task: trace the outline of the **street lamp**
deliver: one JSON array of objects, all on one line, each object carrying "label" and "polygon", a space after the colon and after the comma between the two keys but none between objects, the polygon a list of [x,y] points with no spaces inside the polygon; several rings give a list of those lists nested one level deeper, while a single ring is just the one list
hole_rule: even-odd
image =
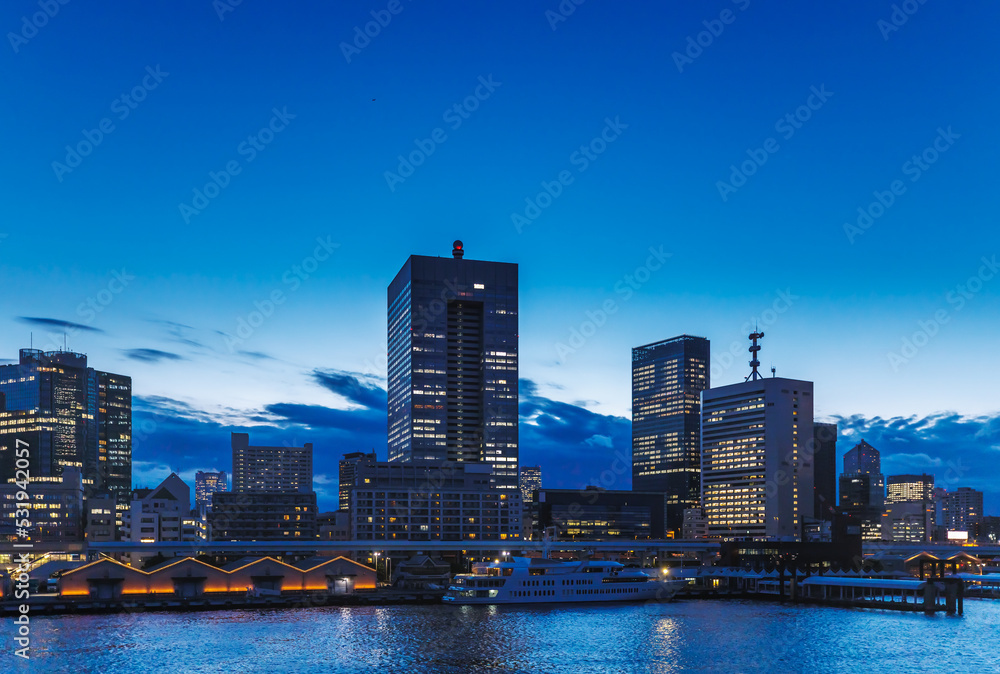
[{"label": "street lamp", "polygon": [[378,582],[378,559],[380,555],[380,552],[373,552],[373,555],[375,559],[375,561],[376,581]]}]

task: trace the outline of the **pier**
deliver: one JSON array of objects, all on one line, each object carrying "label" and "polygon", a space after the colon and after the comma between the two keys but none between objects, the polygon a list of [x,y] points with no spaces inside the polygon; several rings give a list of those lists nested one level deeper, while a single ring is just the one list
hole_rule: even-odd
[{"label": "pier", "polygon": [[786,575],[773,571],[765,573],[738,569],[716,567],[696,570],[680,576],[689,579],[689,586],[681,596],[718,599],[739,598],[825,605],[932,613],[943,611],[949,614],[963,615],[966,579],[959,575],[946,576],[932,579],[869,577],[857,575],[807,575],[800,571]]}]

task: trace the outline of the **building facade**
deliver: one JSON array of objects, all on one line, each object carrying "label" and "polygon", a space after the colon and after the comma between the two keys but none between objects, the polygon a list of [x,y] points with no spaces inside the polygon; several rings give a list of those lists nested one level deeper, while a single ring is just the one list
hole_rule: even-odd
[{"label": "building facade", "polygon": [[376,453],[352,452],[344,455],[339,464],[339,486],[338,490],[339,502],[339,509],[342,511],[350,511],[351,507],[351,490],[356,482],[356,476],[357,467],[359,462],[373,463],[377,461]]},{"label": "building facade", "polygon": [[27,444],[30,476],[57,479],[67,467],[79,469],[85,486],[86,496],[109,494],[116,500],[116,525],[121,526],[121,516],[127,508],[131,489],[131,404],[131,379],[126,376],[96,370],[87,366],[87,355],[65,351],[43,351],[36,349],[20,349],[18,364],[0,365],[0,483],[15,477],[15,450]]},{"label": "building facade", "polygon": [[934,476],[927,474],[906,474],[902,475],[891,475],[886,478],[886,489],[885,504],[912,502],[918,502],[932,504],[934,500]]},{"label": "building facade", "polygon": [[975,535],[983,517],[984,492],[967,487],[961,487],[954,491],[950,491],[945,494],[943,505],[944,524],[948,531],[963,531],[970,532],[970,537]]},{"label": "building facade", "polygon": [[665,493],[667,505],[667,530],[677,537],[682,535],[684,509],[699,507],[701,500],[701,392],[710,388],[710,343],[706,338],[683,335],[674,338],[634,348],[632,352],[632,488],[636,491]]},{"label": "building facade", "polygon": [[439,461],[487,462],[496,465],[492,473],[499,488],[518,489],[518,268],[516,264],[464,259],[463,243],[455,241],[452,258],[410,256],[388,288],[388,461]]},{"label": "building facade", "polygon": [[266,541],[304,539],[315,539],[317,535],[317,502],[316,493],[259,491],[242,492],[218,492],[213,495],[213,509],[208,515],[208,537],[214,541]]},{"label": "building facade", "polygon": [[845,474],[881,474],[880,452],[866,441],[863,439],[859,443],[845,454],[843,460]]},{"label": "building facade", "polygon": [[418,540],[437,541],[484,540],[509,541],[518,540],[521,535],[521,494],[519,489],[504,489],[497,486],[492,471],[494,464],[488,463],[419,461],[401,462],[379,462],[363,454],[354,459],[354,482],[350,486],[352,536],[358,540]]},{"label": "building facade", "polygon": [[228,477],[226,471],[197,471],[195,478],[195,495],[196,509],[199,513],[211,511],[212,498],[213,494],[217,492],[228,491]]},{"label": "building facade", "polygon": [[826,521],[833,521],[837,501],[837,457],[836,448],[838,433],[838,427],[836,423],[823,423],[815,422],[814,429],[813,462],[814,466],[814,517]]},{"label": "building facade", "polygon": [[192,557],[169,559],[147,569],[139,569],[108,558],[104,558],[65,572],[60,579],[59,588],[61,597],[88,597],[100,601],[134,600],[153,595],[157,598],[188,599],[246,593],[248,588],[264,589],[301,596],[306,593],[350,594],[357,590],[374,590],[376,586],[376,571],[344,557],[311,558],[288,564],[270,557],[246,558],[219,568]]},{"label": "building facade", "polygon": [[532,539],[540,540],[548,527],[555,527],[557,540],[592,540],[621,539],[634,540],[661,539],[665,537],[666,496],[659,492],[610,491],[589,487],[582,490],[560,489],[543,489],[538,491],[538,499],[532,503]]},{"label": "building facade", "polygon": [[151,489],[143,488],[134,490],[129,510],[124,518],[123,539],[135,542],[155,543],[160,542],[182,542],[199,540],[197,527],[192,520],[190,496],[190,487],[176,474],[172,473],[156,487]]},{"label": "building facade", "polygon": [[291,492],[308,493],[313,491],[313,447],[311,443],[307,443],[302,446],[253,446],[249,444],[249,433],[231,433],[231,441],[233,464],[233,492]]},{"label": "building facade", "polygon": [[805,445],[813,440],[813,382],[772,377],[753,380],[708,390],[702,393],[701,453],[702,469],[702,504],[708,519],[709,536],[727,539],[782,540],[802,540],[804,518],[813,518],[814,486],[812,457]]},{"label": "building facade", "polygon": [[684,511],[684,518],[682,535],[683,539],[688,540],[707,538],[709,534],[708,529],[708,518],[703,508],[691,508]]},{"label": "building facade", "polygon": [[540,466],[522,466],[520,469],[520,487],[522,504],[528,504],[532,502],[534,492],[542,487],[542,483],[541,470]]},{"label": "building facade", "polygon": [[890,475],[886,479],[885,507],[882,518],[882,540],[887,541],[920,543],[933,540],[936,515],[934,476],[927,474]]},{"label": "building facade", "polygon": [[351,540],[351,530],[350,511],[338,510],[333,512],[320,513],[317,517],[318,535],[321,540],[325,540],[344,541]]},{"label": "building facade", "polygon": [[85,502],[85,537],[88,542],[109,542],[117,540],[122,527],[117,526],[116,500],[109,496],[88,498]]},{"label": "building facade", "polygon": [[[92,482],[81,477],[80,468],[73,466],[65,466],[60,477],[29,477],[26,484],[12,478],[0,485],[0,541],[16,543],[49,542],[71,543],[84,541],[84,522],[85,492],[92,487]],[[27,495],[27,501],[19,500],[19,496]]]}]

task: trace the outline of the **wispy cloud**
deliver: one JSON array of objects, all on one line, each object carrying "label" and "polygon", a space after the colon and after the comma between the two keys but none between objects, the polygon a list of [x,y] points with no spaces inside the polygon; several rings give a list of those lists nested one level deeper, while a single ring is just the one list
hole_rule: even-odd
[{"label": "wispy cloud", "polygon": [[191,337],[189,333],[196,329],[191,326],[178,322],[162,319],[149,319],[149,322],[159,325],[164,328],[169,341],[182,344],[193,348],[202,349],[206,348],[204,344]]},{"label": "wispy cloud", "polygon": [[26,317],[22,316],[17,319],[21,322],[31,325],[47,328],[55,328],[61,330],[80,330],[98,333],[104,333],[104,330],[87,325],[59,319],[40,317]]},{"label": "wispy cloud", "polygon": [[258,360],[276,360],[274,357],[262,352],[258,351],[249,351],[239,350],[237,354],[251,359]]},{"label": "wispy cloud", "polygon": [[138,361],[156,363],[156,362],[186,360],[181,356],[175,353],[154,349],[142,348],[140,349],[126,349],[122,351],[126,357]]}]

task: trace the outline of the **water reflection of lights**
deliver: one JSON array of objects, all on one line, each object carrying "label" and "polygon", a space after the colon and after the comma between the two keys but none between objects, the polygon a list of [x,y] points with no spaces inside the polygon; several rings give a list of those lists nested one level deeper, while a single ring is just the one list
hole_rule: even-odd
[{"label": "water reflection of lights", "polygon": [[653,626],[653,632],[655,636],[663,638],[678,638],[679,624],[674,618],[662,618]]}]

